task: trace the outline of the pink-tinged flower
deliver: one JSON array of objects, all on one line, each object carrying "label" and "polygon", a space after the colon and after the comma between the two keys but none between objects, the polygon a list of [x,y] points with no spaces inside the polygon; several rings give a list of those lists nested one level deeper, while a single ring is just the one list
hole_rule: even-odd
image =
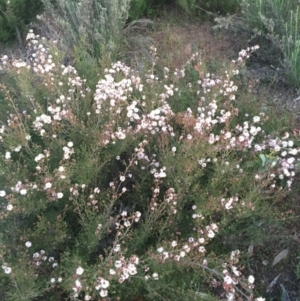
[{"label": "pink-tinged flower", "polygon": [[76,278],[75,285],[77,288],[82,288],[81,282],[77,279]]},{"label": "pink-tinged flower", "polygon": [[137,272],[136,266],[133,264],[129,264],[128,267],[128,273],[131,275],[135,275]]},{"label": "pink-tinged flower", "polygon": [[177,245],[177,241],[172,241],[171,245],[172,247],[176,247]]},{"label": "pink-tinged flower", "polygon": [[226,275],[224,278],[224,282],[227,284],[232,284],[233,282],[232,278],[230,276]]},{"label": "pink-tinged flower", "polygon": [[198,250],[200,253],[204,253],[206,251],[204,247],[202,246],[201,245],[198,249]]},{"label": "pink-tinged flower", "polygon": [[122,262],[120,260],[116,260],[118,261],[115,261],[115,266],[117,269],[121,267],[122,267]]}]

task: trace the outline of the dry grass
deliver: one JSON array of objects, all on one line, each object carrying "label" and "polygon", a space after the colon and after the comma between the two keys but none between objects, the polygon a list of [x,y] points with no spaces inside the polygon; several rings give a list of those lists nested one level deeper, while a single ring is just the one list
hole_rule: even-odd
[{"label": "dry grass", "polygon": [[169,66],[173,68],[180,68],[190,58],[193,53],[197,52],[201,53],[204,61],[208,64],[225,63],[236,57],[237,53],[233,50],[232,43],[229,37],[223,34],[215,32],[211,29],[212,25],[211,21],[206,21],[203,23],[186,24],[185,26],[177,25],[171,25],[161,20],[157,25],[158,29],[153,32],[152,37],[154,40],[157,47],[160,64],[164,66]]}]

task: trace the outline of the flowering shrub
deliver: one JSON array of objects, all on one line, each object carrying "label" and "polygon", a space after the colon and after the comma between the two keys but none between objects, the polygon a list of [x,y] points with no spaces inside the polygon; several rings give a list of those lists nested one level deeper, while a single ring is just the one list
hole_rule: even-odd
[{"label": "flowering shrub", "polygon": [[[9,77],[7,85],[0,84],[1,91],[10,107],[7,119],[0,128],[0,184],[1,245],[0,254],[2,264],[1,283],[8,287],[5,300],[32,300],[36,298],[47,300],[158,300],[194,300],[198,295],[204,298],[210,295],[233,300],[237,297],[253,300],[257,297],[254,290],[255,278],[239,265],[240,249],[226,253],[214,248],[213,241],[231,221],[253,213],[258,214],[269,207],[268,198],[280,199],[292,185],[299,150],[286,132],[282,137],[274,137],[263,129],[269,118],[264,112],[241,117],[236,106],[238,89],[233,80],[243,62],[257,47],[241,51],[238,58],[223,75],[204,74],[196,53],[182,69],[172,72],[165,67],[161,78],[156,74],[155,63],[143,77],[122,62],[112,64],[95,88],[89,87],[72,66],[62,65],[63,55],[53,42],[41,38],[32,32],[27,35],[29,56],[27,60],[9,60],[6,55],[2,57],[2,64]],[[179,110],[183,94],[189,100],[189,107]]]}]

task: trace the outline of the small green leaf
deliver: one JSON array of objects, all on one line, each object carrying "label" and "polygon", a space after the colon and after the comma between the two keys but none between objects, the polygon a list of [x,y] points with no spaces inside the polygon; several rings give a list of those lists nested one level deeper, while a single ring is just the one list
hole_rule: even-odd
[{"label": "small green leaf", "polygon": [[264,166],[266,162],[267,159],[265,155],[264,154],[260,154],[259,156],[262,161],[262,166]]}]

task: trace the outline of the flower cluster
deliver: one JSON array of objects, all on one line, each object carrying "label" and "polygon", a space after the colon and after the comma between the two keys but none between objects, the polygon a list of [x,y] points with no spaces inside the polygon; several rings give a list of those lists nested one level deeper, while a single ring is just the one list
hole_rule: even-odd
[{"label": "flower cluster", "polygon": [[[38,252],[33,253],[32,258],[32,265],[36,267],[41,267],[39,266],[43,265],[47,263],[50,264],[51,267],[54,268],[58,266],[58,263],[53,256],[48,256],[44,255],[47,253],[43,250],[41,250]],[[27,241],[26,245],[27,249],[29,244]]]}]

